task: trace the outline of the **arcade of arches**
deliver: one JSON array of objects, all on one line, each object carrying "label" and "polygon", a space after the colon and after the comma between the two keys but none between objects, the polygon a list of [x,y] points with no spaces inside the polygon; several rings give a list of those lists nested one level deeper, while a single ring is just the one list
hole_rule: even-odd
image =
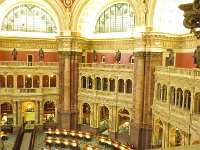
[{"label": "arcade of arches", "polygon": [[[27,124],[32,124],[39,130],[50,127],[71,130],[80,130],[86,132],[91,132],[95,135],[107,136],[112,139],[129,143],[139,150],[151,148],[161,148],[200,144],[200,71],[194,63],[194,51],[200,42],[183,25],[183,12],[177,7],[183,3],[192,3],[191,0],[66,0],[28,0],[0,0],[0,88],[1,122],[2,128],[12,129],[14,133],[18,132],[20,127]],[[169,57],[170,49],[173,50],[174,63],[169,66]],[[40,55],[39,50],[43,50],[43,56]]]}]

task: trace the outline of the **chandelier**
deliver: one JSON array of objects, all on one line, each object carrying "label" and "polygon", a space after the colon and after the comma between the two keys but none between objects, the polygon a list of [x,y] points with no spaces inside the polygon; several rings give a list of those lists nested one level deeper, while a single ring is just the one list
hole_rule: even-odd
[{"label": "chandelier", "polygon": [[193,35],[195,35],[197,39],[200,39],[200,0],[194,0],[193,3],[191,3],[183,4],[179,5],[179,10],[180,8],[183,12],[184,10],[184,17],[183,24],[186,28],[190,29],[190,32],[195,34]]}]

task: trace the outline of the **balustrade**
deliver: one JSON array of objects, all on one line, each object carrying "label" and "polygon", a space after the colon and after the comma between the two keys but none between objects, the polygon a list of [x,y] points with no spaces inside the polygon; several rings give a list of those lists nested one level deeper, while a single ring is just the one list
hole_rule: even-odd
[{"label": "balustrade", "polygon": [[200,69],[192,68],[194,69],[181,68],[167,67],[163,67],[157,66],[155,70],[155,74],[163,74],[171,76],[176,76],[183,77],[194,78],[192,79],[200,78]]},{"label": "balustrade", "polygon": [[2,67],[3,65],[3,67],[7,66],[11,67],[9,66],[30,66],[28,67],[37,66],[44,66],[53,67],[51,66],[56,67],[57,66],[58,68],[59,64],[60,63],[54,62],[31,62],[31,65],[30,62],[22,61],[0,61],[0,66]]}]

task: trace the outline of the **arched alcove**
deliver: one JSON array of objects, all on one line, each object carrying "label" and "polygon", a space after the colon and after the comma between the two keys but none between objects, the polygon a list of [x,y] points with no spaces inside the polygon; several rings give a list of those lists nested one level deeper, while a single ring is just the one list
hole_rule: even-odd
[{"label": "arched alcove", "polygon": [[48,101],[44,103],[44,119],[43,117],[44,122],[54,122],[55,114],[55,103],[52,101]]},{"label": "arched alcove", "polygon": [[90,125],[90,112],[91,114],[90,105],[88,103],[84,103],[83,106],[83,124]]}]

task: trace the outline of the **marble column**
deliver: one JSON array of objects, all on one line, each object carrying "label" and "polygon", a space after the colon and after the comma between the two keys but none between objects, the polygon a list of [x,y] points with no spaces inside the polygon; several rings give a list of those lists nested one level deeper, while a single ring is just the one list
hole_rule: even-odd
[{"label": "marble column", "polygon": [[[40,113],[39,114],[40,117],[39,124],[43,124],[43,117],[44,109],[43,104],[41,99],[39,102]],[[56,112],[56,111],[55,110],[55,112]]]},{"label": "marble column", "polygon": [[78,69],[81,58],[82,53],[80,52],[79,45],[79,40],[81,41],[78,37],[74,38],[75,37],[59,37],[57,38],[59,57],[59,86],[60,90],[59,97],[58,118],[58,127],[62,129],[75,130],[79,129],[78,128],[78,96],[77,98],[78,90],[78,82],[79,78]]},{"label": "marble column", "polygon": [[71,52],[59,52],[59,70],[60,68],[59,74],[60,72],[59,81],[59,85],[60,89],[59,98],[58,115],[58,122],[59,128],[63,129],[67,129],[70,130],[70,62]]},{"label": "marble column", "polygon": [[191,95],[191,99],[190,110],[191,114],[193,114],[195,110],[197,111],[195,112],[199,112],[199,105],[200,107],[199,102],[200,102],[199,97],[197,97],[196,104],[196,109],[195,108],[194,103],[195,105],[195,87],[192,87]]},{"label": "marble column", "polygon": [[138,53],[134,53],[135,60],[134,67],[135,72],[134,76],[135,82],[134,80],[135,86],[134,91],[135,95],[133,101],[134,114],[134,118],[131,119],[130,132],[130,136],[131,144],[133,144],[136,148],[140,150],[147,149],[151,148],[152,130],[152,112],[151,107],[153,103],[154,85],[154,76],[155,66],[157,66],[161,65],[161,54],[163,53],[155,52],[136,52]]},{"label": "marble column", "polygon": [[111,106],[109,110],[109,137],[112,139],[117,139],[117,135],[118,125],[118,120],[117,107],[115,106]]},{"label": "marble column", "polygon": [[35,111],[34,109],[35,113],[35,125],[38,125],[38,118],[39,120],[38,115],[39,112],[38,107],[38,101],[35,100]]},{"label": "marble column", "polygon": [[13,101],[13,107],[12,105],[13,109],[13,126],[16,126],[17,124],[17,118],[16,120],[17,115],[16,117],[17,113],[16,115],[17,112],[16,107],[17,109],[16,105],[16,101]]}]

